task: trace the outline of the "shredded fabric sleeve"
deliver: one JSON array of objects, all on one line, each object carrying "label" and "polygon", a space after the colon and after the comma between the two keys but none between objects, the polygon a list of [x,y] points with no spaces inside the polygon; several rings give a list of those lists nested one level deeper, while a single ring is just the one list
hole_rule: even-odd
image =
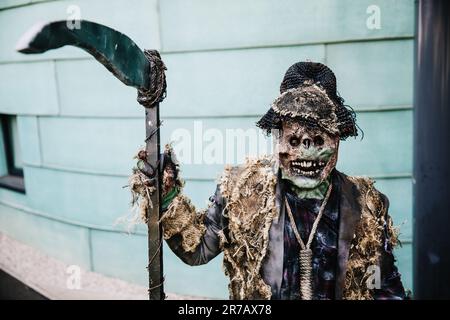
[{"label": "shredded fabric sleeve", "polygon": [[400,300],[407,299],[403,285],[401,280],[401,276],[395,264],[395,258],[393,254],[393,248],[398,244],[397,233],[395,229],[392,225],[392,220],[387,211],[389,204],[387,198],[383,195],[382,197],[384,205],[386,208],[385,218],[383,223],[382,246],[380,258],[381,284],[381,289],[375,289],[373,295],[373,299],[378,300]]},{"label": "shredded fabric sleeve", "polygon": [[198,212],[188,197],[181,193],[174,198],[161,219],[165,239],[172,251],[184,262],[190,265],[200,265],[205,264],[218,255],[222,250],[220,245],[225,223],[223,212],[223,199],[218,188],[215,194],[210,199],[210,205],[206,210]]},{"label": "shredded fabric sleeve", "polygon": [[398,230],[392,224],[392,220],[388,213],[389,203],[387,197],[375,189],[372,180],[366,178],[356,177],[350,177],[355,183],[362,195],[359,201],[362,209],[361,214],[361,219],[356,228],[354,237],[350,249],[347,267],[346,281],[344,293],[344,298],[348,300],[358,300],[363,299],[374,300],[396,300],[405,298],[405,292],[401,280],[400,275],[395,265],[395,259],[392,250],[398,243]]}]

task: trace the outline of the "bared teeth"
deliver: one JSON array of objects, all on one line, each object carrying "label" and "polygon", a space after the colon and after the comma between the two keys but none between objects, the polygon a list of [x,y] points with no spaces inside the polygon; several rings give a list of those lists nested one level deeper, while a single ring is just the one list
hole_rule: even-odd
[{"label": "bared teeth", "polygon": [[302,168],[309,168],[314,166],[315,165],[314,162],[306,160],[298,162],[293,162],[294,165],[299,166]]},{"label": "bared teeth", "polygon": [[292,169],[296,174],[299,174],[307,176],[312,176],[318,174],[322,168],[323,168],[326,163],[322,161],[304,160],[300,160],[296,161],[291,161]]}]

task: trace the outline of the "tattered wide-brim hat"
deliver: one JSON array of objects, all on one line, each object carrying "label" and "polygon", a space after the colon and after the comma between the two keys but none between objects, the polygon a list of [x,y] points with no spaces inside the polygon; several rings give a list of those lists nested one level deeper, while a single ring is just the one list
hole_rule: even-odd
[{"label": "tattered wide-brim hat", "polygon": [[281,123],[284,121],[295,121],[311,128],[315,128],[323,130],[333,135],[338,135],[342,141],[351,136],[357,136],[356,118],[354,113],[351,109],[344,105],[344,101],[338,94],[336,88],[336,78],[333,72],[326,66],[320,63],[308,62],[298,62],[290,67],[286,72],[280,87],[280,95],[273,103],[271,107],[265,115],[257,122],[257,126],[264,130],[269,134],[274,129],[281,129]]}]

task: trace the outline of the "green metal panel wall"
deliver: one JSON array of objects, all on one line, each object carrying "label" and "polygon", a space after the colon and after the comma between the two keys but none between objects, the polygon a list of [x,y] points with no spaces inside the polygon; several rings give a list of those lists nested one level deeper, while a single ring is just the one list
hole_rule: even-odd
[{"label": "green metal panel wall", "polygon": [[[66,261],[106,274],[146,285],[146,237],[143,225],[133,234],[123,234],[114,221],[128,212],[129,193],[121,187],[126,184],[135,150],[143,144],[144,129],[143,110],[135,101],[136,91],[124,86],[84,52],[69,47],[41,55],[24,56],[14,52],[14,45],[21,34],[37,20],[66,18],[68,5],[79,5],[82,18],[106,24],[126,33],[142,47],[160,49],[168,68],[168,96],[162,105],[162,140],[167,143],[176,129],[185,128],[192,136],[198,120],[205,129],[216,128],[223,133],[230,128],[252,129],[257,118],[265,112],[276,95],[284,72],[292,63],[307,59],[326,63],[336,72],[339,92],[357,112],[358,122],[365,132],[365,138],[342,142],[338,167],[348,174],[367,175],[377,178],[376,186],[390,198],[394,223],[401,226],[402,248],[395,251],[406,287],[411,288],[411,230],[412,106],[412,77],[414,0],[322,0],[318,1],[232,0],[163,0],[27,1],[11,0],[0,3],[0,113],[17,114],[25,171],[26,196],[0,188],[0,230]],[[227,297],[226,279],[222,274],[220,256],[206,266],[186,267],[166,247],[165,254],[166,291],[215,297]],[[184,164],[181,169],[187,181],[186,192],[198,207],[204,207],[224,164]],[[380,7],[381,28],[372,30],[366,27],[367,9],[371,4]],[[201,156],[201,150],[195,149],[192,157]]]}]

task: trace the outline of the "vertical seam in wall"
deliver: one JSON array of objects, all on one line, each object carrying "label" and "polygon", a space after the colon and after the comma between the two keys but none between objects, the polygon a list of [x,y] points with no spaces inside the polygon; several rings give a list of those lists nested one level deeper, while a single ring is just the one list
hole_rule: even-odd
[{"label": "vertical seam in wall", "polygon": [[38,139],[39,157],[39,166],[42,167],[44,163],[43,158],[43,150],[42,145],[43,147],[42,140],[40,117],[38,116],[36,116],[37,133]]},{"label": "vertical seam in wall", "polygon": [[328,55],[327,57],[328,53],[328,44],[325,43],[324,46],[324,64],[327,65]]},{"label": "vertical seam in wall", "polygon": [[56,116],[57,115],[61,115],[61,103],[60,90],[58,82],[57,67],[56,60],[52,60],[54,77],[56,94],[57,110]]},{"label": "vertical seam in wall", "polygon": [[163,47],[162,30],[161,17],[160,0],[156,0],[156,11],[158,23],[158,27],[159,45],[159,51],[162,52],[164,51]]},{"label": "vertical seam in wall", "polygon": [[87,228],[88,236],[88,241],[89,259],[89,270],[93,272],[95,271],[93,258],[92,241],[92,230],[89,228]]}]

